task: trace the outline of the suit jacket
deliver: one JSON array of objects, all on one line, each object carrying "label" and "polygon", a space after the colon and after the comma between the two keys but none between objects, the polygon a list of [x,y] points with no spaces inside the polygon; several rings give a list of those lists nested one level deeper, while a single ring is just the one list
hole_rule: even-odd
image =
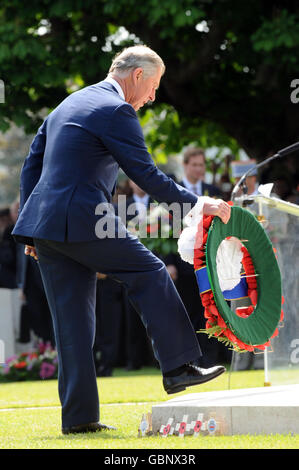
[{"label": "suit jacket", "polygon": [[[221,198],[222,196],[221,190],[216,187],[216,186],[203,182],[202,183],[202,195],[205,196],[215,197],[216,196]],[[184,187],[185,187],[184,183],[182,182],[179,183],[179,184]]]},{"label": "suit jacket", "polygon": [[0,242],[0,287],[8,288],[13,289],[17,287],[17,254],[16,245],[13,238],[11,234],[13,228],[12,224],[4,230],[2,239]]},{"label": "suit jacket", "polygon": [[[132,204],[136,204],[134,197],[133,196],[129,196],[126,200],[127,221],[128,222],[139,215],[139,213],[137,207],[136,210],[134,213],[130,213],[128,210],[129,206]],[[146,206],[146,210],[148,210],[150,208],[150,204],[154,203],[153,199],[150,196],[149,198]]]},{"label": "suit jacket", "polygon": [[95,207],[102,202],[110,202],[115,189],[119,167],[141,188],[159,202],[189,203],[191,207],[198,201],[196,196],[176,183],[157,168],[147,150],[139,121],[133,107],[122,99],[112,84],[103,81],[73,93],[52,111],[44,121],[32,143],[29,154],[26,158],[21,173],[19,216],[13,232],[16,241],[33,245],[33,237],[58,241],[66,241],[75,242],[96,240],[95,226],[100,217],[95,214]]}]

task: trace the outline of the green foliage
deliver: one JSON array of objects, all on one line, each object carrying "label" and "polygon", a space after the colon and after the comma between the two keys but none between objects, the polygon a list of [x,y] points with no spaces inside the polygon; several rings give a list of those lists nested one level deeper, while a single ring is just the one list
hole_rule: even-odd
[{"label": "green foliage", "polygon": [[29,6],[21,2],[2,2],[2,7],[0,11],[0,40],[1,44],[0,53],[1,76],[5,84],[6,103],[1,106],[0,125],[0,130],[5,131],[11,121],[24,126],[27,132],[34,132],[41,121],[40,111],[44,109],[52,110],[67,95],[70,81],[76,83],[76,78],[81,77],[80,86],[93,81],[99,72],[98,80],[104,78],[104,70],[110,62],[111,58],[108,54],[99,54],[98,46],[92,47],[91,37],[103,44],[110,31],[105,19],[96,14],[97,6],[93,1],[77,1],[75,6],[73,1],[56,1],[50,3],[45,0],[31,2]]},{"label": "green foliage", "polygon": [[160,237],[156,238],[141,238],[140,241],[151,251],[157,255],[162,257],[168,255],[172,253],[177,253],[177,239],[171,238],[167,238]]},{"label": "green foliage", "polygon": [[[267,53],[275,50],[279,50],[284,52],[281,58],[285,61],[290,59],[297,62],[297,57],[294,57],[292,48],[299,48],[299,31],[298,16],[291,14],[284,8],[280,13],[271,20],[265,20],[261,26],[252,36],[253,46],[256,51],[263,51]],[[288,50],[290,50],[290,54],[288,54]]]},{"label": "green foliage", "polygon": [[19,0],[2,0],[0,8],[0,74],[5,83],[6,103],[0,105],[0,130],[6,131],[11,122],[24,126],[26,132],[35,132],[42,119],[42,112],[49,112],[70,93],[79,88],[101,80],[105,77],[113,55],[125,46],[136,43],[145,43],[157,51],[166,62],[166,73],[162,80],[155,106],[141,113],[142,120],[154,125],[151,129],[147,126],[147,140],[158,161],[166,161],[169,152],[176,151],[191,141],[203,146],[211,145],[232,146],[235,152],[241,146],[253,157],[261,158],[268,152],[297,140],[298,108],[290,102],[290,83],[298,71],[298,26],[299,6],[291,0],[267,2],[258,0],[247,2],[200,0],[148,0],[144,2],[136,0],[33,0],[29,5]]},{"label": "green foliage", "polygon": [[165,104],[158,104],[154,107],[148,107],[142,115],[140,121],[144,131],[147,146],[157,164],[165,164],[169,155],[175,153],[181,152],[182,148],[191,144],[206,148],[215,146],[219,148],[219,153],[224,148],[229,148],[236,156],[240,148],[235,139],[227,135],[221,126],[209,121],[198,118],[190,119],[186,116],[180,116],[173,106]]},{"label": "green foliage", "polygon": [[131,21],[137,21],[142,16],[147,16],[148,24],[149,27],[162,26],[161,37],[165,38],[174,39],[176,36],[178,29],[188,26],[193,26],[194,21],[198,21],[205,16],[204,10],[195,6],[195,2],[192,0],[186,0],[178,2],[171,0],[165,0],[162,2],[159,0],[149,0],[146,2],[136,2],[136,0],[123,1],[109,0],[104,7],[104,13],[117,17],[122,14],[124,15],[129,14]]}]

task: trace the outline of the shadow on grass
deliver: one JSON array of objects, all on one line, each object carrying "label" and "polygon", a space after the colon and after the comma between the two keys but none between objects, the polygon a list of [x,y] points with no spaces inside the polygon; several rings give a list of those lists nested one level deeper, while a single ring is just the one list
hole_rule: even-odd
[{"label": "shadow on grass", "polygon": [[135,370],[127,371],[126,369],[120,368],[114,368],[112,377],[121,377],[142,376],[150,376],[152,375],[157,376],[161,376],[161,371],[159,368],[151,367],[143,367],[143,368]]},{"label": "shadow on grass", "polygon": [[[128,434],[120,434],[116,431],[110,431],[108,432],[104,431],[100,431],[88,433],[80,433],[63,435],[62,433],[56,436],[42,436],[31,439],[37,441],[52,441],[56,440],[61,441],[65,441],[72,440],[70,441],[89,440],[96,440],[101,439],[105,440],[109,439],[116,440],[124,440],[128,439]],[[137,438],[137,432],[136,435]]]}]

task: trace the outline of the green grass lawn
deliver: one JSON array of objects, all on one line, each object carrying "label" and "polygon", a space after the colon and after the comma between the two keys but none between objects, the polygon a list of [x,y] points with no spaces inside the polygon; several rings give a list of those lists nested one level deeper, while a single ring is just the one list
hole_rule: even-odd
[{"label": "green grass lawn", "polygon": [[[155,369],[142,369],[141,371],[126,373],[121,370],[116,370],[113,377],[98,379],[98,383],[101,406],[101,422],[118,427],[116,431],[65,436],[61,434],[61,413],[56,380],[50,381],[22,382],[0,384],[0,449],[7,449],[193,449],[276,449],[299,448],[299,435],[227,436],[201,436],[196,438],[192,436],[186,436],[183,440],[174,435],[164,439],[159,436],[137,438],[138,427],[143,413],[150,412],[154,403],[168,400],[170,397],[164,392],[160,372]],[[247,371],[245,372],[234,372],[231,376],[230,386],[235,389],[242,388],[263,386],[264,377],[262,371]],[[196,393],[217,390],[227,390],[229,373],[227,373],[209,383],[188,389],[188,393]],[[184,395],[186,391],[176,395]]]}]

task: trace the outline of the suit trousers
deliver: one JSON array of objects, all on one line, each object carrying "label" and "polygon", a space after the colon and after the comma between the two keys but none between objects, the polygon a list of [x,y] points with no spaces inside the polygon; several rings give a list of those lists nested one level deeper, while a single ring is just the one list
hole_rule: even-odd
[{"label": "suit trousers", "polygon": [[197,360],[201,354],[195,332],[183,303],[166,269],[165,264],[141,244],[138,239],[127,232],[125,238],[106,238],[84,242],[60,242],[34,238],[38,261],[53,321],[59,366],[58,387],[62,410],[62,426],[65,427],[99,421],[99,401],[92,347],[94,343],[95,329],[96,272],[101,272],[121,283],[126,287],[130,300],[140,315],[152,344],[155,356],[159,363],[163,373],[176,368],[185,363]]}]

